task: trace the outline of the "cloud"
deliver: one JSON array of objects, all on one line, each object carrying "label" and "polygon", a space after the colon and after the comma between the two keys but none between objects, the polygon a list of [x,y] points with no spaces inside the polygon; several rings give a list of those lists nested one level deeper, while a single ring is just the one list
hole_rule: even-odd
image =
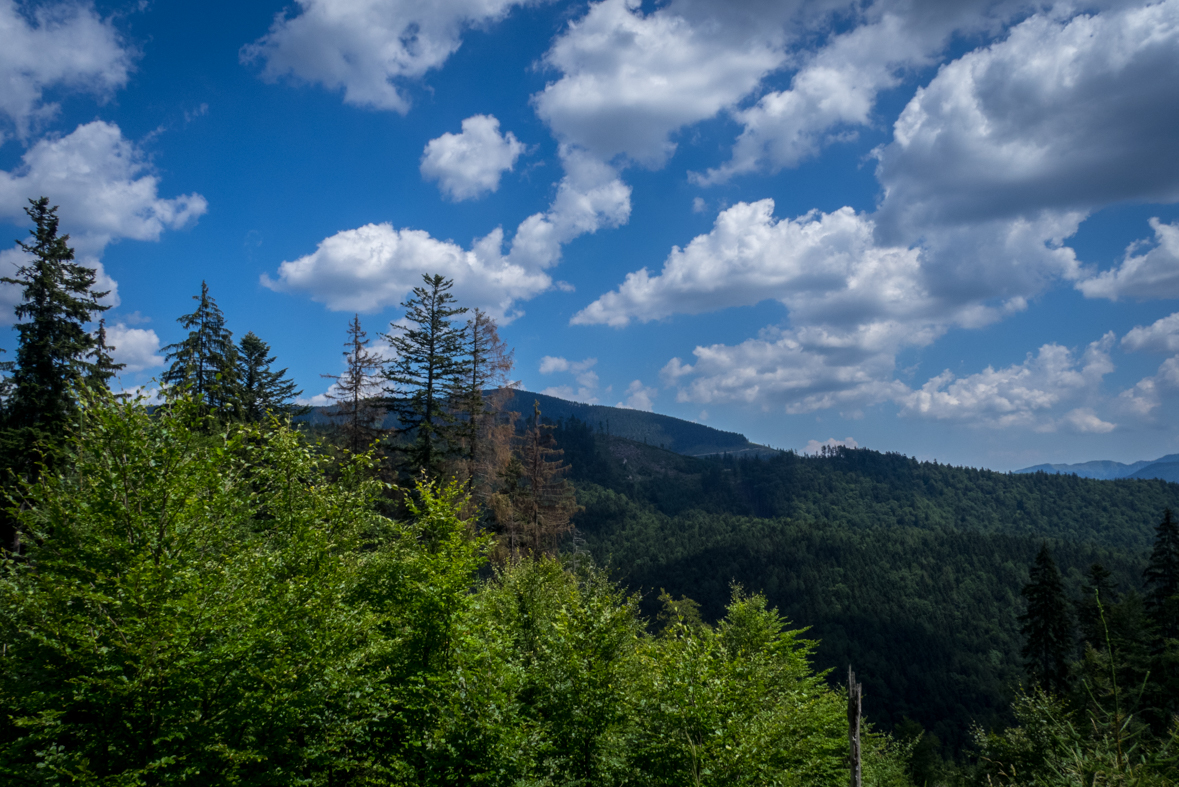
[{"label": "cloud", "polygon": [[525,146],[510,132],[500,135],[498,118],[487,115],[475,115],[462,121],[461,134],[446,133],[426,144],[421,163],[421,173],[426,179],[437,181],[442,192],[455,201],[475,198],[497,190],[503,172],[512,170],[518,157],[524,152]]},{"label": "cloud", "polygon": [[842,447],[854,449],[859,447],[858,443],[850,436],[842,440],[838,440],[834,438],[830,438],[822,442],[812,439],[807,444],[801,452],[805,454],[819,454],[825,449],[830,449]]},{"label": "cloud", "polygon": [[597,358],[587,358],[578,362],[571,362],[562,357],[543,356],[539,368],[541,374],[570,373],[574,375],[578,388],[568,385],[549,387],[542,390],[542,394],[568,400],[593,404],[599,402],[598,395],[599,377],[591,368],[597,364]]},{"label": "cloud", "polygon": [[1124,297],[1139,299],[1179,298],[1179,223],[1165,224],[1153,217],[1149,222],[1155,233],[1155,245],[1143,254],[1133,255],[1135,250],[1145,244],[1144,240],[1130,246],[1119,268],[1103,272],[1091,278],[1077,282],[1075,286],[1088,298],[1107,298],[1114,301]]},{"label": "cloud", "polygon": [[276,280],[265,274],[260,278],[263,285],[278,292],[304,292],[333,310],[370,312],[400,303],[424,273],[437,273],[454,280],[456,297],[466,305],[480,307],[499,318],[513,319],[521,314],[512,307],[556,285],[544,270],[560,261],[562,245],[580,235],[626,222],[630,209],[630,189],[621,182],[612,168],[574,151],[562,151],[566,171],[550,209],[527,217],[518,227],[507,254],[503,252],[504,234],[500,227],[473,242],[469,251],[450,241],[439,241],[422,230],[393,228],[390,223],[372,224],[338,233],[322,241],[314,253],[280,264]]},{"label": "cloud", "polygon": [[154,330],[128,327],[120,322],[108,327],[106,339],[107,343],[115,348],[112,354],[115,362],[125,364],[124,372],[137,372],[163,365],[165,360],[159,353],[160,349],[160,341]]},{"label": "cloud", "polygon": [[1173,353],[1179,352],[1179,311],[1154,322],[1149,327],[1137,326],[1125,335],[1120,343],[1123,350],[1134,352],[1139,351]]},{"label": "cloud", "polygon": [[71,244],[80,256],[98,257],[109,243],[120,239],[157,240],[165,229],[179,229],[193,222],[207,211],[207,201],[196,193],[168,199],[159,197],[160,178],[155,175],[145,154],[136,144],[124,138],[118,125],[94,120],[63,137],[52,137],[39,141],[24,154],[21,165],[11,172],[0,172],[0,218],[22,225],[27,221],[24,211],[28,199],[46,195],[58,206],[62,230],[71,235]]},{"label": "cloud", "polygon": [[339,232],[321,242],[314,253],[280,264],[276,280],[265,274],[261,278],[262,285],[279,292],[302,292],[334,311],[370,312],[399,304],[412,289],[420,284],[423,273],[441,275],[454,281],[454,295],[464,305],[483,308],[498,317],[511,316],[508,311],[515,300],[529,298],[549,288],[552,280],[543,272],[527,270],[507,260],[501,253],[502,231],[497,229],[487,236],[473,242],[471,250],[465,250],[453,242],[436,240],[423,230],[396,229],[387,222]]},{"label": "cloud", "polygon": [[1024,363],[998,369],[988,367],[982,372],[958,379],[949,369],[930,380],[919,389],[899,398],[902,415],[998,428],[1025,427],[1041,431],[1055,431],[1062,427],[1084,432],[1107,432],[1115,426],[1101,420],[1087,407],[1072,409],[1060,419],[1052,418],[1051,413],[1067,402],[1097,394],[1102,378],[1114,370],[1109,354],[1116,336],[1110,331],[1099,340],[1090,344],[1078,360],[1068,348],[1055,344],[1045,344],[1034,357],[1030,352]]},{"label": "cloud", "polygon": [[618,227],[628,222],[631,206],[630,199],[631,189],[621,181],[614,169],[579,150],[562,146],[560,154],[566,173],[558,187],[557,195],[547,211],[529,216],[519,226],[513,239],[509,256],[513,262],[529,269],[545,269],[560,261],[561,246],[584,234],[592,233],[604,227]]},{"label": "cloud", "polygon": [[968,36],[997,31],[1012,15],[1026,13],[1026,3],[988,0],[948,3],[930,3],[883,0],[843,14],[855,20],[850,30],[830,37],[817,51],[797,55],[801,63],[787,90],[767,92],[752,106],[731,112],[742,127],[730,161],[703,174],[691,173],[692,180],[703,185],[721,182],[741,173],[792,167],[832,143],[856,138],[859,127],[871,127],[877,95],[900,84],[904,76],[915,68],[932,65],[953,35]]},{"label": "cloud", "polygon": [[[26,139],[37,126],[56,115],[59,105],[43,100],[46,88],[58,87],[90,93],[103,100],[125,85],[132,67],[133,52],[125,46],[109,21],[101,19],[91,4],[82,2],[62,2],[20,6],[13,0],[0,0],[0,35],[5,43],[0,49],[0,110],[19,139]],[[0,142],[4,142],[4,133],[0,129]]]},{"label": "cloud", "polygon": [[789,327],[767,327],[759,337],[734,346],[720,344],[695,348],[694,366],[675,359],[662,372],[668,385],[692,377],[676,394],[681,401],[715,402],[736,401],[803,412],[835,406],[886,401],[909,389],[892,380],[896,355],[903,347],[928,345],[952,326],[975,327],[992,322],[1027,303],[1017,298],[989,304],[966,293],[955,297],[937,297],[928,290],[922,249],[880,246],[876,243],[872,217],[845,208],[826,214],[815,211],[793,220],[774,218],[772,199],[738,204],[720,213],[711,232],[695,237],[684,249],[674,247],[657,276],[644,269],[628,275],[622,285],[574,315],[572,323],[624,326],[632,322],[752,305],[773,298],[787,307]]},{"label": "cloud", "polygon": [[407,112],[411,103],[403,91],[405,83],[439,67],[460,47],[464,31],[504,19],[514,6],[528,4],[529,0],[434,0],[425,3],[408,0],[299,0],[296,15],[277,14],[267,34],[241,50],[242,62],[263,61],[262,77],[270,82],[286,77],[344,92],[344,103],[375,109]]},{"label": "cloud", "polygon": [[652,276],[645,268],[629,274],[617,290],[602,296],[572,317],[572,324],[604,324],[620,328],[635,319],[647,321],[680,313],[693,314],[776,299],[789,307],[795,324],[818,322],[846,325],[874,319],[904,317],[934,312],[925,293],[921,291],[919,256],[915,249],[878,247],[874,240],[872,219],[847,207],[826,215],[815,210],[795,220],[778,220],[773,217],[774,201],[768,198],[754,203],[739,203],[719,213],[711,232],[695,237],[684,250],[674,246],[658,275]]},{"label": "cloud", "polygon": [[[1170,201],[1179,198],[1179,160],[1173,155],[1175,126],[1179,123],[1179,0],[1166,0],[1155,4],[1066,17],[1038,13],[1013,27],[1006,39],[971,52],[943,67],[927,86],[919,89],[895,123],[893,141],[879,150],[877,174],[886,194],[876,219],[887,242],[913,242],[937,229],[1019,218],[1032,223],[1070,214],[1081,217],[1096,207],[1122,200]],[[1041,232],[1043,243],[1060,235]]]},{"label": "cloud", "polygon": [[[118,126],[100,121],[81,125],[67,136],[42,139],[24,153],[21,165],[9,172],[0,171],[0,219],[19,225],[29,225],[24,209],[29,199],[45,195],[59,208],[60,232],[68,234],[78,262],[96,271],[96,291],[110,291],[103,303],[118,305],[117,283],[105,273],[100,259],[107,245],[120,239],[157,240],[165,229],[179,229],[195,221],[207,208],[206,200],[196,193],[169,199],[159,197],[159,181],[141,148],[124,138]],[[21,297],[13,285],[0,286],[0,324],[12,323],[12,308]],[[19,249],[11,248],[0,252],[0,266],[9,277],[27,258]]]},{"label": "cloud", "polygon": [[[562,74],[532,98],[538,114],[551,128],[559,141],[580,147],[604,162],[620,155],[648,167],[660,167],[676,148],[669,136],[681,128],[712,117],[755,89],[763,77],[786,61],[782,28],[768,14],[762,25],[750,25],[744,15],[711,8],[707,3],[670,3],[645,14],[636,0],[607,0],[591,4],[584,17],[572,22],[544,56],[544,64]],[[791,4],[777,4],[788,12]]]},{"label": "cloud", "polygon": [[626,408],[647,411],[653,411],[653,401],[658,392],[656,388],[644,386],[640,380],[633,380],[626,390],[627,399],[623,402],[619,402],[616,406]]},{"label": "cloud", "polygon": [[695,347],[693,365],[674,358],[660,371],[664,384],[677,386],[677,401],[707,404],[741,403],[798,414],[837,406],[879,403],[903,395],[909,389],[901,383],[891,380],[895,365],[897,339],[886,326],[870,326],[844,334],[813,328],[801,330],[763,329],[760,336],[733,346],[721,344]]}]

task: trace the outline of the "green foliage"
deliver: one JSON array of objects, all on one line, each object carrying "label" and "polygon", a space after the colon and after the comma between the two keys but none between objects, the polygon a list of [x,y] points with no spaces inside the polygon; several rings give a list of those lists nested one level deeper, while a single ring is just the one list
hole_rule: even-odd
[{"label": "green foliage", "polygon": [[[661,587],[676,597],[686,594],[698,601],[706,621],[722,616],[732,581],[760,590],[785,616],[807,626],[820,643],[814,655],[819,668],[844,671],[851,662],[865,685],[865,714],[887,729],[907,715],[940,739],[951,756],[967,745],[972,723],[995,726],[1007,721],[1012,687],[1022,678],[1019,594],[1041,541],[1017,536],[952,529],[928,529],[899,525],[759,518],[694,510],[668,515],[625,494],[581,482],[578,495],[586,510],[574,519],[591,553],[610,564],[619,578],[634,589],[652,590],[651,601]],[[1115,585],[1133,587],[1141,571],[1140,557],[1111,549],[1065,542],[1051,544],[1071,594],[1079,594],[1083,570],[1096,561],[1110,567]],[[658,481],[672,487],[690,482],[669,472]],[[659,607],[652,602],[647,614],[658,615]],[[726,483],[726,473],[718,473],[718,484]],[[567,457],[574,454],[566,440]]]},{"label": "green foliage", "polygon": [[773,453],[768,449],[752,445],[744,435],[715,428],[656,413],[569,401],[548,395],[524,391],[520,391],[513,409],[524,419],[530,414],[530,403],[537,400],[546,417],[569,428],[575,425],[588,428],[592,433],[624,438],[651,446],[664,448],[688,456],[757,450]]},{"label": "green foliage", "polygon": [[[809,667],[812,644],[790,631],[762,596],[735,595],[716,628],[677,622],[660,638],[648,635],[637,601],[584,563],[574,572],[547,558],[513,563],[478,582],[488,544],[455,515],[463,503],[453,490],[422,486],[406,502],[407,518],[396,522],[377,513],[389,488],[374,479],[371,454],[337,467],[276,418],[261,424],[226,424],[192,396],[155,410],[98,393],[84,399],[67,466],[21,489],[13,508],[27,547],[21,555],[5,554],[0,576],[0,781],[17,784],[176,785],[573,785],[738,784],[824,784],[842,780],[845,767],[842,701]],[[868,784],[902,785],[904,751],[871,734],[866,744]]]},{"label": "green foliage", "polygon": [[1038,689],[1019,696],[1013,706],[1018,725],[998,733],[976,732],[980,766],[975,778],[978,785],[1020,787],[1156,787],[1174,785],[1179,778],[1179,725],[1167,737],[1158,741],[1146,739],[1132,716],[1115,712],[1110,708],[1096,708],[1082,714],[1073,713],[1063,701]]},{"label": "green foliage", "polygon": [[417,735],[430,684],[424,679],[445,665],[454,620],[462,613],[480,549],[453,515],[452,494],[423,489],[412,519],[398,524],[372,513],[381,485],[367,479],[366,458],[357,458],[334,484],[325,482],[317,456],[286,428],[252,426],[208,433],[199,405],[184,399],[153,417],[135,403],[90,402],[75,442],[75,470],[26,487],[19,521],[28,546],[22,559],[7,558],[0,576],[0,638],[5,643],[0,668],[0,772],[10,781],[122,784],[236,783],[251,784],[337,783],[405,771],[414,758],[406,740]]},{"label": "green foliage", "polygon": [[859,528],[916,528],[932,531],[954,530],[1084,542],[1136,552],[1150,550],[1159,513],[1169,507],[1179,510],[1179,485],[1155,480],[1127,479],[1104,481],[1054,474],[1009,474],[923,462],[897,454],[842,448],[827,456],[804,456],[786,452],[764,459],[693,459],[633,442],[606,437],[580,423],[565,422],[555,435],[572,467],[572,481],[598,483],[671,516],[691,511],[815,523],[828,522]]},{"label": "green foliage", "polygon": [[676,623],[664,637],[648,640],[640,651],[627,749],[638,771],[646,775],[638,784],[663,786],[708,784],[747,785],[822,784],[841,781],[846,768],[847,727],[844,702],[811,672],[808,657],[815,643],[800,639],[800,631],[788,631],[775,611],[767,609],[764,596],[747,597],[735,590],[726,615],[715,628]]}]

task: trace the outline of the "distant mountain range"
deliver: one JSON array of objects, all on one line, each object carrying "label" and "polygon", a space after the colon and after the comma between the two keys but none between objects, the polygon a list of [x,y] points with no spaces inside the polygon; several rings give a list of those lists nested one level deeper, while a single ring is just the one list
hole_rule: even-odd
[{"label": "distant mountain range", "polygon": [[1170,454],[1155,460],[1134,462],[1129,464],[1106,460],[1101,460],[1072,464],[1041,464],[1014,471],[1018,473],[1028,473],[1043,472],[1051,474],[1074,474],[1080,477],[1107,480],[1126,478],[1141,479],[1157,479],[1179,483],[1179,454]]}]

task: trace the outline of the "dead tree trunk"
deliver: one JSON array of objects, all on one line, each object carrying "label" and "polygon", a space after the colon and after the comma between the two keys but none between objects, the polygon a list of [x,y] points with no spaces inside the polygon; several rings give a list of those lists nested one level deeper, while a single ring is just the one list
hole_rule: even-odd
[{"label": "dead tree trunk", "polygon": [[850,769],[850,787],[862,787],[861,751],[860,744],[860,732],[862,712],[862,684],[856,682],[855,675],[849,664],[848,675],[848,701],[849,741],[850,755],[849,759]]}]

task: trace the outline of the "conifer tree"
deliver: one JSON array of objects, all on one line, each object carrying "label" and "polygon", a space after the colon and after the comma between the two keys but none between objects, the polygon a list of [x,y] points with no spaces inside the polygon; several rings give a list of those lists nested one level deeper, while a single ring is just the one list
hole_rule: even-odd
[{"label": "conifer tree", "polygon": [[1162,639],[1179,639],[1179,528],[1169,507],[1156,529],[1156,536],[1151,555],[1143,576],[1146,589],[1145,599],[1147,612],[1155,629],[1156,636]]},{"label": "conifer tree", "polygon": [[226,329],[224,316],[209,292],[207,283],[202,281],[201,294],[193,297],[199,304],[193,313],[182,316],[176,320],[189,331],[187,337],[180,342],[165,346],[166,358],[173,363],[160,379],[168,386],[186,388],[187,392],[214,409],[224,418],[235,417],[237,408],[237,350],[232,339],[232,333]]},{"label": "conifer tree", "polygon": [[286,375],[287,369],[274,371],[270,368],[276,359],[270,355],[270,346],[251,331],[244,336],[239,344],[237,355],[238,359],[237,378],[239,386],[238,395],[241,417],[247,421],[258,422],[267,417],[268,413],[279,415],[301,415],[309,409],[295,404],[293,400],[302,393]]},{"label": "conifer tree", "polygon": [[1026,661],[1025,667],[1030,680],[1044,689],[1063,695],[1068,691],[1068,657],[1074,646],[1072,622],[1061,576],[1045,543],[1038,554],[1030,571],[1029,581],[1020,592],[1027,601],[1027,611],[1019,617],[1025,642],[1021,653]]},{"label": "conifer tree", "polygon": [[94,365],[87,360],[95,345],[95,338],[84,327],[96,315],[109,308],[98,301],[109,293],[93,291],[96,280],[95,270],[74,262],[74,250],[67,245],[68,235],[58,236],[57,206],[50,207],[48,197],[30,201],[25,211],[35,225],[30,231],[32,242],[18,242],[18,246],[33,258],[18,268],[15,277],[2,277],[0,281],[21,287],[21,301],[15,308],[18,349],[11,365],[10,390],[5,409],[6,426],[25,435],[21,441],[27,452],[35,442],[58,439],[76,409],[71,387],[89,376]]},{"label": "conifer tree", "polygon": [[453,319],[467,312],[466,308],[457,306],[450,292],[454,282],[441,276],[423,274],[424,286],[415,287],[411,297],[403,304],[407,325],[392,323],[384,337],[395,353],[385,371],[387,404],[398,420],[397,432],[410,440],[403,450],[405,458],[403,467],[411,476],[423,471],[435,478],[440,477],[446,459],[460,450],[460,437],[454,409],[464,390],[466,367],[462,328],[454,325]]},{"label": "conifer tree", "polygon": [[1145,609],[1149,623],[1149,654],[1150,674],[1147,694],[1151,709],[1144,714],[1158,733],[1168,728],[1179,714],[1179,528],[1169,507],[1156,530],[1156,536],[1151,555],[1144,573],[1145,595]]},{"label": "conifer tree", "polygon": [[115,362],[111,353],[118,348],[107,344],[105,325],[105,319],[100,319],[98,328],[94,335],[94,346],[88,357],[92,358],[86,380],[92,385],[108,388],[110,379],[114,377],[121,369],[125,368],[125,364]]},{"label": "conifer tree", "polygon": [[345,438],[346,447],[353,453],[363,452],[382,432],[380,424],[386,414],[378,398],[381,382],[379,373],[384,363],[380,356],[368,349],[369,341],[357,314],[349,326],[344,355],[347,369],[340,375],[321,375],[336,382],[325,395],[335,403],[327,412],[328,416],[338,421]]},{"label": "conifer tree", "polygon": [[1117,593],[1111,582],[1112,573],[1100,564],[1095,563],[1090,566],[1086,576],[1087,581],[1082,590],[1082,596],[1075,606],[1081,639],[1099,651],[1106,649],[1106,635],[1099,607],[1107,611],[1118,602]]}]

